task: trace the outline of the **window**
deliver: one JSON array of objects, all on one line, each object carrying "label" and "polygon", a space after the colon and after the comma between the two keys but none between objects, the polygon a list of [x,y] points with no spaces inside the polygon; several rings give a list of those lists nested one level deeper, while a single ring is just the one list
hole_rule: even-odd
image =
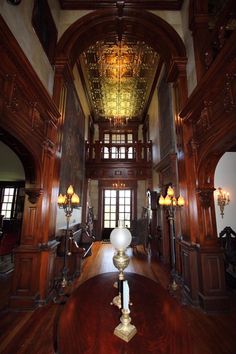
[{"label": "window", "polygon": [[114,146],[112,146],[109,150],[109,147],[104,147],[103,154],[103,158],[106,159],[110,159],[108,158],[115,159],[124,159],[128,158],[129,159],[133,159],[133,147],[131,147],[125,148],[127,147],[121,145],[132,144],[133,142],[133,134],[131,133],[105,133],[103,139],[104,143],[107,144],[120,144],[121,146],[120,147]]},{"label": "window", "polygon": [[122,220],[125,226],[130,227],[131,213],[131,190],[118,190],[106,189],[104,192],[104,211],[103,224],[104,228],[114,228],[118,225],[118,220]]},{"label": "window", "polygon": [[16,216],[16,209],[18,192],[18,188],[14,187],[4,187],[6,188],[2,188],[1,199],[1,215],[4,215],[4,218],[10,219],[11,218],[15,218]]}]

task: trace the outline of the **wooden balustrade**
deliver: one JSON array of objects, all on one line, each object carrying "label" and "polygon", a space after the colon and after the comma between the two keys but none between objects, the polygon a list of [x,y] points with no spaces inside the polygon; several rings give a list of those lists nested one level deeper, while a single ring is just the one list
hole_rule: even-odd
[{"label": "wooden balustrade", "polygon": [[105,143],[101,141],[95,141],[95,143],[91,143],[87,142],[86,145],[86,161],[102,162],[114,160],[115,161],[120,160],[124,161],[125,160],[129,162],[152,162],[152,142],[143,143],[145,142],[123,143]]}]

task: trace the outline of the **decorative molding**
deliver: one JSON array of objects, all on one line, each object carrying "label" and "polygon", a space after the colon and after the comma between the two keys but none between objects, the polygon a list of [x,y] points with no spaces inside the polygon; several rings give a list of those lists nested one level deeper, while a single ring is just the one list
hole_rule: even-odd
[{"label": "decorative molding", "polygon": [[26,187],[25,192],[28,196],[28,199],[30,203],[35,204],[37,203],[40,196],[41,195],[43,194],[43,189],[39,188],[27,188]]},{"label": "decorative molding", "polygon": [[196,191],[199,196],[200,203],[201,205],[204,209],[208,209],[211,205],[211,202],[213,197],[213,193],[215,189],[215,188],[200,188]]},{"label": "decorative molding", "polygon": [[11,74],[6,74],[4,79],[4,85],[3,92],[4,90],[5,103],[7,108],[12,110],[13,111],[17,111],[17,110],[19,103],[16,94],[16,74],[10,75]]},{"label": "decorative molding", "polygon": [[200,146],[200,144],[197,139],[191,138],[188,142],[186,146],[187,146],[188,156],[191,157],[197,154],[197,152]]},{"label": "decorative molding", "polygon": [[40,126],[40,124],[41,118],[40,113],[37,108],[37,102],[30,102],[29,107],[29,115],[31,118],[31,127],[32,131],[38,130]]},{"label": "decorative molding", "polygon": [[223,101],[225,110],[227,112],[229,112],[235,109],[236,107],[236,99],[235,101],[236,93],[236,73],[226,73],[225,78],[224,97]]},{"label": "decorative molding", "polygon": [[53,156],[55,151],[55,145],[50,139],[46,139],[43,141],[43,145],[44,151],[48,153],[49,155]]},{"label": "decorative molding", "polygon": [[176,81],[178,77],[185,77],[186,75],[186,70],[187,58],[182,58],[173,57],[171,61],[169,65],[169,66],[166,77],[167,82],[172,82]]},{"label": "decorative molding", "polygon": [[211,129],[211,123],[213,119],[212,116],[212,101],[206,100],[205,99],[203,103],[203,107],[201,110],[199,118],[195,123],[193,127],[194,133],[193,133],[195,140],[202,140],[202,139],[207,132]]}]

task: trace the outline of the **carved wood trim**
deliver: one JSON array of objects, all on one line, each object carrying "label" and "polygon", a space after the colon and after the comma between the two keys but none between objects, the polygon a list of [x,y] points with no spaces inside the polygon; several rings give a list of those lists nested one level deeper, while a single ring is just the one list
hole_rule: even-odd
[{"label": "carved wood trim", "polygon": [[211,206],[213,198],[213,193],[215,189],[216,188],[198,188],[196,192],[198,193],[201,206],[205,209],[209,208]]},{"label": "carved wood trim", "polygon": [[35,204],[36,204],[41,194],[42,195],[43,193],[43,189],[39,188],[25,188],[25,192],[28,196],[28,199],[30,203]]},{"label": "carved wood trim", "polygon": [[[145,11],[124,8],[122,20],[124,28],[126,28],[126,36],[134,35],[138,38],[144,38],[161,56],[168,66],[172,58],[181,58],[184,62],[186,58],[186,52],[182,40],[177,33],[166,21],[155,15]],[[112,35],[117,32],[117,10],[115,9],[104,9],[99,11],[95,11],[87,15],[80,19],[71,26],[68,29],[62,36],[58,44],[58,59],[61,61],[60,57],[61,53],[63,57],[71,58],[70,65],[73,66],[79,54],[92,43],[96,40],[104,39],[104,33],[105,29],[109,28],[109,32]],[[164,39],[161,41],[157,41],[158,36]],[[84,28],[88,29],[85,34]]]}]

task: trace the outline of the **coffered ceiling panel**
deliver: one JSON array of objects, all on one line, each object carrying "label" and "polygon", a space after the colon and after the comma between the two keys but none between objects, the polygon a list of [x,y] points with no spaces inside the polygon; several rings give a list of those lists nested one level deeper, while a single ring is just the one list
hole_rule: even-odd
[{"label": "coffered ceiling panel", "polygon": [[142,120],[145,108],[148,101],[154,80],[159,60],[159,56],[153,49],[143,42],[135,39],[125,38],[120,42],[115,39],[108,39],[97,42],[80,55],[80,63],[87,93],[89,99],[94,121],[116,118]]}]

